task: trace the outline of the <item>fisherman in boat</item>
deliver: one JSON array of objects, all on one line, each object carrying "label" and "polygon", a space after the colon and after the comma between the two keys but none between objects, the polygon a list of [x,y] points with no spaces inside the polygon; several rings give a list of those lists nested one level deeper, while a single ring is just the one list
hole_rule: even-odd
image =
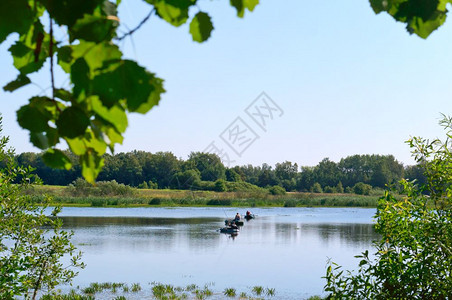
[{"label": "fisherman in boat", "polygon": [[239,213],[237,213],[235,217],[234,221],[240,221],[241,217]]},{"label": "fisherman in boat", "polygon": [[246,217],[251,217],[251,215],[250,211],[247,211],[246,213]]}]

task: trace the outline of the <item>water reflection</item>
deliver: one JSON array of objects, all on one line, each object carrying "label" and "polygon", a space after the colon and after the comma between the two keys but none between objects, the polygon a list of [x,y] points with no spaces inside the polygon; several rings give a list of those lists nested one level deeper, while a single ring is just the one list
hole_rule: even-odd
[{"label": "water reflection", "polygon": [[[76,280],[76,284],[83,285],[93,281],[139,282],[146,284],[152,281],[156,281],[178,285],[184,285],[194,283],[200,285],[213,281],[219,291],[227,287],[245,287],[257,285],[275,288],[279,295],[289,298],[301,299],[313,294],[320,294],[324,284],[325,264],[328,257],[347,267],[355,268],[355,262],[353,256],[371,247],[372,240],[378,239],[370,219],[367,223],[354,223],[348,218],[346,223],[329,223],[329,219],[309,210],[311,220],[315,218],[316,222],[306,221],[306,210],[297,210],[287,215],[271,214],[272,210],[267,210],[264,215],[245,223],[238,235],[222,234],[218,230],[224,226],[224,212],[218,209],[215,217],[215,212],[209,211],[210,216],[188,217],[162,217],[163,213],[159,211],[159,217],[131,216],[124,217],[116,216],[107,217],[67,216],[62,217],[65,228],[75,232],[73,241],[84,253],[84,260],[88,266]],[[356,211],[356,219],[363,220],[369,211]],[[237,268],[246,271],[237,276]],[[336,213],[333,209],[325,212],[329,215]]]}]

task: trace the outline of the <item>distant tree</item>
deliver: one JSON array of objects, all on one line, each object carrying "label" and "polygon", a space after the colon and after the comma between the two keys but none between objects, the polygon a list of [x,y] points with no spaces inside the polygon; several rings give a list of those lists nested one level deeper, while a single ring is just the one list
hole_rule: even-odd
[{"label": "distant tree", "polygon": [[216,154],[208,153],[196,152],[192,152],[189,156],[188,160],[186,162],[186,168],[199,170],[200,174],[201,180],[206,181],[215,181],[218,179],[226,179],[225,173],[226,169],[223,164],[220,158]]},{"label": "distant tree", "polygon": [[315,180],[317,182],[322,186],[335,186],[341,179],[341,173],[339,169],[337,164],[328,158],[324,158],[317,166],[315,166],[313,171]]},{"label": "distant tree", "polygon": [[303,166],[302,168],[301,166],[301,171],[298,175],[296,182],[296,189],[299,191],[309,191],[315,182],[314,173],[314,168],[312,167]]},{"label": "distant tree", "polygon": [[264,163],[262,166],[261,171],[258,177],[258,180],[257,185],[261,187],[264,187],[278,185],[279,183],[274,171],[273,172],[272,167],[267,164]]},{"label": "distant tree", "polygon": [[245,166],[235,167],[234,169],[237,173],[241,175],[242,180],[249,183],[254,185],[258,185],[260,172],[261,173],[262,172],[261,167],[256,167],[250,164],[249,164]]},{"label": "distant tree", "polygon": [[417,183],[421,185],[425,185],[427,181],[427,179],[424,173],[425,173],[425,167],[423,162],[420,163],[412,166],[409,166],[405,167],[404,174],[404,178],[410,181],[416,180],[416,184]]},{"label": "distant tree", "polygon": [[148,181],[150,180],[153,182],[157,183],[160,188],[167,188],[175,184],[173,181],[175,176],[177,172],[181,171],[181,167],[182,163],[173,153],[169,152],[158,152],[151,155],[146,161],[143,166],[143,170],[144,176]]},{"label": "distant tree", "polygon": [[277,163],[275,166],[275,176],[281,181],[286,180],[290,180],[295,179],[298,173],[298,166],[295,162],[293,165],[290,161],[286,161],[282,163]]},{"label": "distant tree", "polygon": [[200,172],[197,170],[190,169],[192,170],[186,170],[182,172],[178,172],[175,177],[175,182],[177,183],[177,187],[180,189],[189,189],[199,187],[201,182],[200,176]]},{"label": "distant tree", "polygon": [[336,192],[339,193],[344,193],[344,189],[342,183],[343,182],[339,182],[336,187]]},{"label": "distant tree", "polygon": [[227,181],[234,182],[238,182],[242,181],[242,180],[241,176],[237,173],[235,169],[231,169],[229,168],[225,170],[226,179]]}]

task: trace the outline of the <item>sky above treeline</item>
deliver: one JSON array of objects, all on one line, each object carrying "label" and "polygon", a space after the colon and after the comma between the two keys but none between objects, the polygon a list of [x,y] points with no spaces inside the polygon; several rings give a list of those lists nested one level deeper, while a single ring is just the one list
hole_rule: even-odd
[{"label": "sky above treeline", "polygon": [[[262,0],[252,13],[247,12],[244,19],[238,19],[228,1],[201,1],[198,6],[212,17],[215,28],[210,39],[202,44],[193,42],[188,32],[188,24],[175,28],[154,16],[136,33],[119,44],[127,56],[165,80],[166,91],[159,105],[145,115],[129,114],[129,124],[123,145],[117,147],[116,152],[142,150],[150,152],[169,151],[184,159],[193,151],[217,152],[227,165],[274,163],[288,160],[305,166],[314,165],[327,156],[334,161],[353,154],[391,154],[405,164],[413,164],[409,147],[404,143],[411,135],[432,138],[444,136],[438,123],[442,113],[451,115],[452,77],[452,27],[449,20],[426,40],[407,33],[402,23],[397,23],[387,14],[375,15],[367,1],[338,1]],[[50,93],[48,67],[44,67],[43,73],[30,76],[38,85],[29,85],[12,94],[0,90],[0,111],[3,116],[3,134],[11,137],[10,145],[18,152],[40,152],[29,143],[28,132],[18,126],[15,113],[32,95]],[[120,9],[120,21],[129,28],[135,27],[150,10],[149,6],[138,0],[123,0]],[[7,49],[17,37],[12,35],[0,47],[0,85],[4,85],[17,76]],[[56,81],[57,86],[68,85],[68,78],[59,71]],[[196,8],[191,11],[191,16],[198,12]]]}]

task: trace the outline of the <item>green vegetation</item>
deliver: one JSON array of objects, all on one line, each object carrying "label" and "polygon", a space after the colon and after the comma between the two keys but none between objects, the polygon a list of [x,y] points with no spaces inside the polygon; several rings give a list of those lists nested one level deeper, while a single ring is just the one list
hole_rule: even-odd
[{"label": "green vegetation", "polygon": [[230,297],[235,297],[236,295],[236,289],[234,288],[226,288],[223,293],[225,296]]},{"label": "green vegetation", "polygon": [[[311,207],[319,206],[340,207],[376,207],[378,198],[384,194],[384,190],[375,190],[372,195],[340,194],[322,194],[293,192],[282,195],[271,195],[270,193],[242,192],[225,192],[203,191],[173,190],[157,190],[133,189],[133,196],[122,196],[121,193],[109,193],[109,196],[80,196],[76,197],[72,196],[72,187],[36,186],[25,191],[25,192],[36,205],[45,202],[46,196],[42,195],[52,195],[52,204],[66,206],[117,207],[146,206],[159,206],[163,207],[186,206],[220,206],[243,207]],[[97,187],[89,187],[93,190]]]},{"label": "green vegetation", "polygon": [[426,184],[419,184],[414,181],[402,180],[401,184],[405,195],[402,199],[396,199],[392,192],[388,192],[379,200],[375,228],[381,236],[381,240],[374,243],[376,250],[372,258],[367,250],[359,256],[360,260],[358,271],[345,273],[333,262],[327,267],[325,291],[329,292],[329,299],[448,299],[452,290],[451,270],[452,270],[452,156],[450,150],[452,146],[452,119],[445,116],[441,123],[445,130],[447,139],[444,143],[438,139],[431,141],[420,138],[413,138],[408,141],[413,150],[414,157],[416,161],[423,164],[426,178]]},{"label": "green vegetation", "polygon": [[22,153],[16,157],[18,164],[31,166],[36,169],[35,173],[47,184],[54,185],[70,186],[73,191],[72,196],[133,196],[134,190],[130,187],[137,187],[144,190],[149,189],[171,189],[199,191],[238,192],[254,192],[258,194],[264,194],[283,195],[287,192],[303,192],[337,194],[350,193],[369,195],[376,189],[382,189],[389,185],[397,185],[398,181],[404,177],[411,180],[425,181],[422,171],[422,165],[404,167],[390,155],[354,155],[342,159],[337,163],[324,158],[317,166],[299,168],[297,164],[289,162],[277,163],[274,168],[266,164],[257,167],[250,165],[226,168],[215,154],[193,152],[187,160],[179,159],[169,152],[152,153],[140,151],[127,152],[114,155],[104,155],[105,165],[98,177],[99,181],[93,186],[80,178],[81,170],[76,161],[76,157],[67,152],[76,167],[69,171],[53,169],[46,167],[43,162],[43,154],[29,153]]},{"label": "green vegetation", "polygon": [[[1,274],[0,279],[0,299],[13,299],[17,296],[26,295],[31,299],[36,299],[38,292],[43,289],[52,290],[59,284],[71,282],[71,279],[77,275],[76,268],[85,266],[80,262],[81,255],[72,244],[70,240],[72,234],[61,230],[62,222],[59,218],[50,218],[45,211],[48,207],[48,200],[43,198],[39,206],[30,201],[30,196],[24,194],[28,189],[33,178],[30,174],[31,169],[18,166],[15,161],[13,150],[7,148],[8,138],[0,136],[0,161],[5,165],[0,170],[0,267]],[[60,207],[56,207],[51,211],[51,216],[56,217],[60,211]],[[65,263],[61,262],[64,256],[70,259]],[[0,116],[0,135],[2,130]]]}]

